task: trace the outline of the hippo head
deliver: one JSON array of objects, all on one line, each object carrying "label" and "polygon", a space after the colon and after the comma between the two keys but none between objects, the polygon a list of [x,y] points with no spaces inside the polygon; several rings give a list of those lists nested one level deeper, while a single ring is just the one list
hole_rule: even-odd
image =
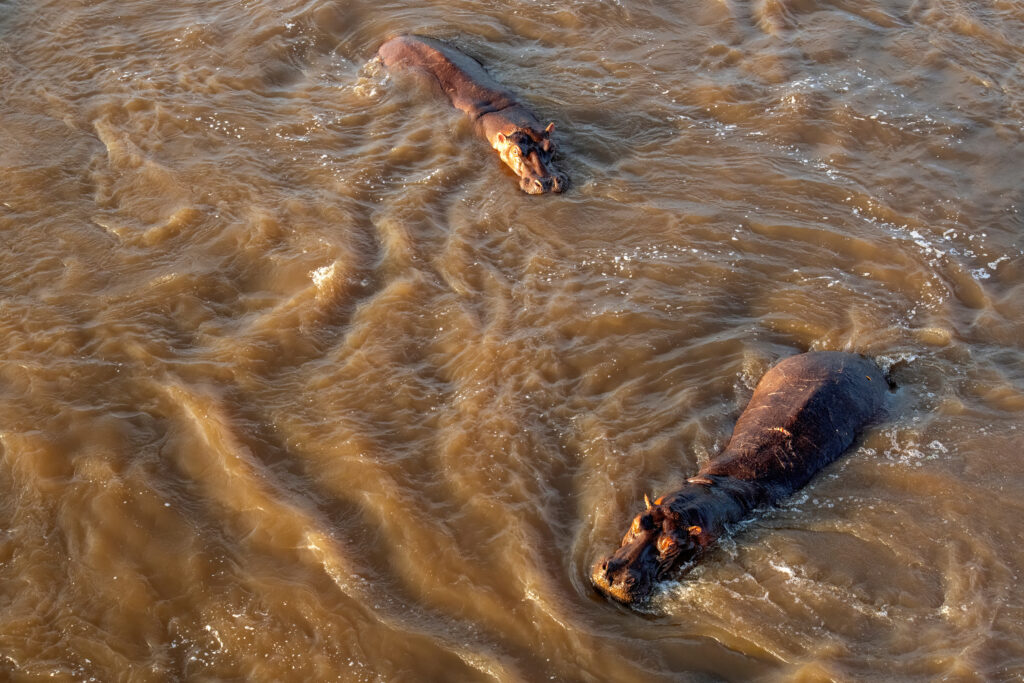
[{"label": "hippo head", "polygon": [[688,522],[660,498],[652,505],[645,495],[647,509],[635,518],[617,550],[594,566],[591,577],[592,583],[599,592],[622,603],[633,604],[642,602],[650,595],[656,582],[664,578],[676,566],[696,560],[709,542],[708,534],[699,526]]},{"label": "hippo head", "polygon": [[541,132],[528,128],[520,128],[508,134],[498,132],[494,139],[493,145],[503,160],[520,178],[520,188],[530,194],[541,194],[547,192],[562,192],[568,186],[568,179],[566,175],[554,169],[552,162],[555,149],[549,135],[555,127],[553,121]]}]

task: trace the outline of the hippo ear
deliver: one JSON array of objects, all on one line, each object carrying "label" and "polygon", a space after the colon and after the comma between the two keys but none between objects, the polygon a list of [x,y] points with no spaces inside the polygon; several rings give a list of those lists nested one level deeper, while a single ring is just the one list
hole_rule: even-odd
[{"label": "hippo ear", "polygon": [[496,136],[496,141],[497,139],[498,143],[503,144],[507,141],[507,137],[503,133],[499,132]]},{"label": "hippo ear", "polygon": [[700,546],[704,546],[708,545],[708,538],[701,527],[696,525],[689,526],[687,530],[689,534]]},{"label": "hippo ear", "polygon": [[555,125],[555,124],[552,120],[547,126],[544,130],[545,133],[549,134],[554,131]]},{"label": "hippo ear", "polygon": [[647,494],[645,492],[644,496],[644,500],[646,505],[647,510],[651,509],[652,505],[650,500]]}]

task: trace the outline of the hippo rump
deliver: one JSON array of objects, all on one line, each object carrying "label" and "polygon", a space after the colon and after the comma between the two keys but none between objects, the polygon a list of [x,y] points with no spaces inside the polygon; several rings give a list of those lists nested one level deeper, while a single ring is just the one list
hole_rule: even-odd
[{"label": "hippo rump", "polygon": [[488,141],[502,159],[520,179],[520,188],[531,195],[548,192],[562,192],[568,186],[568,177],[551,166],[555,148],[550,136],[555,123],[543,126],[536,116],[511,93],[492,79],[479,62],[451,47],[430,38],[406,35],[390,39],[379,48],[377,55],[388,70],[403,69],[417,70],[433,78],[454,106],[472,118],[477,133]]},{"label": "hippo rump", "polygon": [[778,363],[760,380],[725,449],[685,482],[682,488],[659,498],[652,504],[645,495],[646,509],[635,518],[617,550],[594,566],[590,580],[599,592],[627,605],[647,599],[655,584],[676,567],[694,562],[724,533],[727,525],[747,518],[755,508],[773,504],[805,485],[816,473],[847,450],[864,427],[881,414],[890,387],[884,373],[873,361],[860,355],[838,352],[811,352],[790,357]]}]

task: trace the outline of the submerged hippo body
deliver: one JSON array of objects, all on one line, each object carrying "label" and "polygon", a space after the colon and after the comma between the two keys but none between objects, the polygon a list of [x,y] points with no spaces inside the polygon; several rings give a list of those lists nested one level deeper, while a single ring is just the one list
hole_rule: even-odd
[{"label": "submerged hippo body", "polygon": [[656,582],[676,566],[694,561],[725,531],[726,525],[744,519],[756,508],[777,502],[803,486],[821,469],[847,450],[863,427],[880,414],[888,391],[888,382],[876,363],[860,355],[837,352],[811,352],[788,358],[771,368],[758,384],[749,403],[735,425],[733,435],[723,452],[690,477],[681,489],[659,498],[634,519],[618,550],[593,567],[592,582],[600,592],[625,604],[645,600]]},{"label": "submerged hippo body", "polygon": [[533,113],[517,100],[515,96],[492,79],[477,61],[438,41],[416,36],[400,36],[387,41],[378,49],[378,56],[388,69],[416,69],[433,77],[454,106],[470,117],[478,134],[485,138],[520,179],[520,187],[528,193],[561,192],[567,187],[568,178],[550,165],[555,149],[550,137],[554,123],[543,126]]}]

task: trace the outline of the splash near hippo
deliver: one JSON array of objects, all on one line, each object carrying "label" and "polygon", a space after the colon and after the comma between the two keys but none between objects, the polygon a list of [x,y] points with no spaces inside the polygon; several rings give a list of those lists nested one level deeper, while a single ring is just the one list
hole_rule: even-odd
[{"label": "splash near hippo", "polygon": [[636,603],[648,598],[656,582],[666,577],[673,568],[696,561],[725,531],[726,525],[740,521],[758,507],[773,504],[805,485],[816,473],[847,450],[864,427],[880,415],[889,389],[883,371],[871,360],[860,355],[838,352],[811,352],[784,359],[765,374],[735,426],[733,435],[723,452],[689,478],[681,489],[650,502],[645,495],[646,509],[635,518],[617,550],[594,566],[591,579],[598,591],[622,603]]},{"label": "splash near hippo", "polygon": [[553,122],[544,126],[531,111],[513,95],[490,77],[479,62],[449,46],[432,39],[415,36],[399,36],[384,43],[378,50],[378,56],[388,69],[414,69],[432,76],[454,106],[472,118],[476,132],[487,140],[503,160],[520,179],[520,189],[530,194],[565,191],[569,178],[552,166],[555,148],[550,136],[555,127]]}]

